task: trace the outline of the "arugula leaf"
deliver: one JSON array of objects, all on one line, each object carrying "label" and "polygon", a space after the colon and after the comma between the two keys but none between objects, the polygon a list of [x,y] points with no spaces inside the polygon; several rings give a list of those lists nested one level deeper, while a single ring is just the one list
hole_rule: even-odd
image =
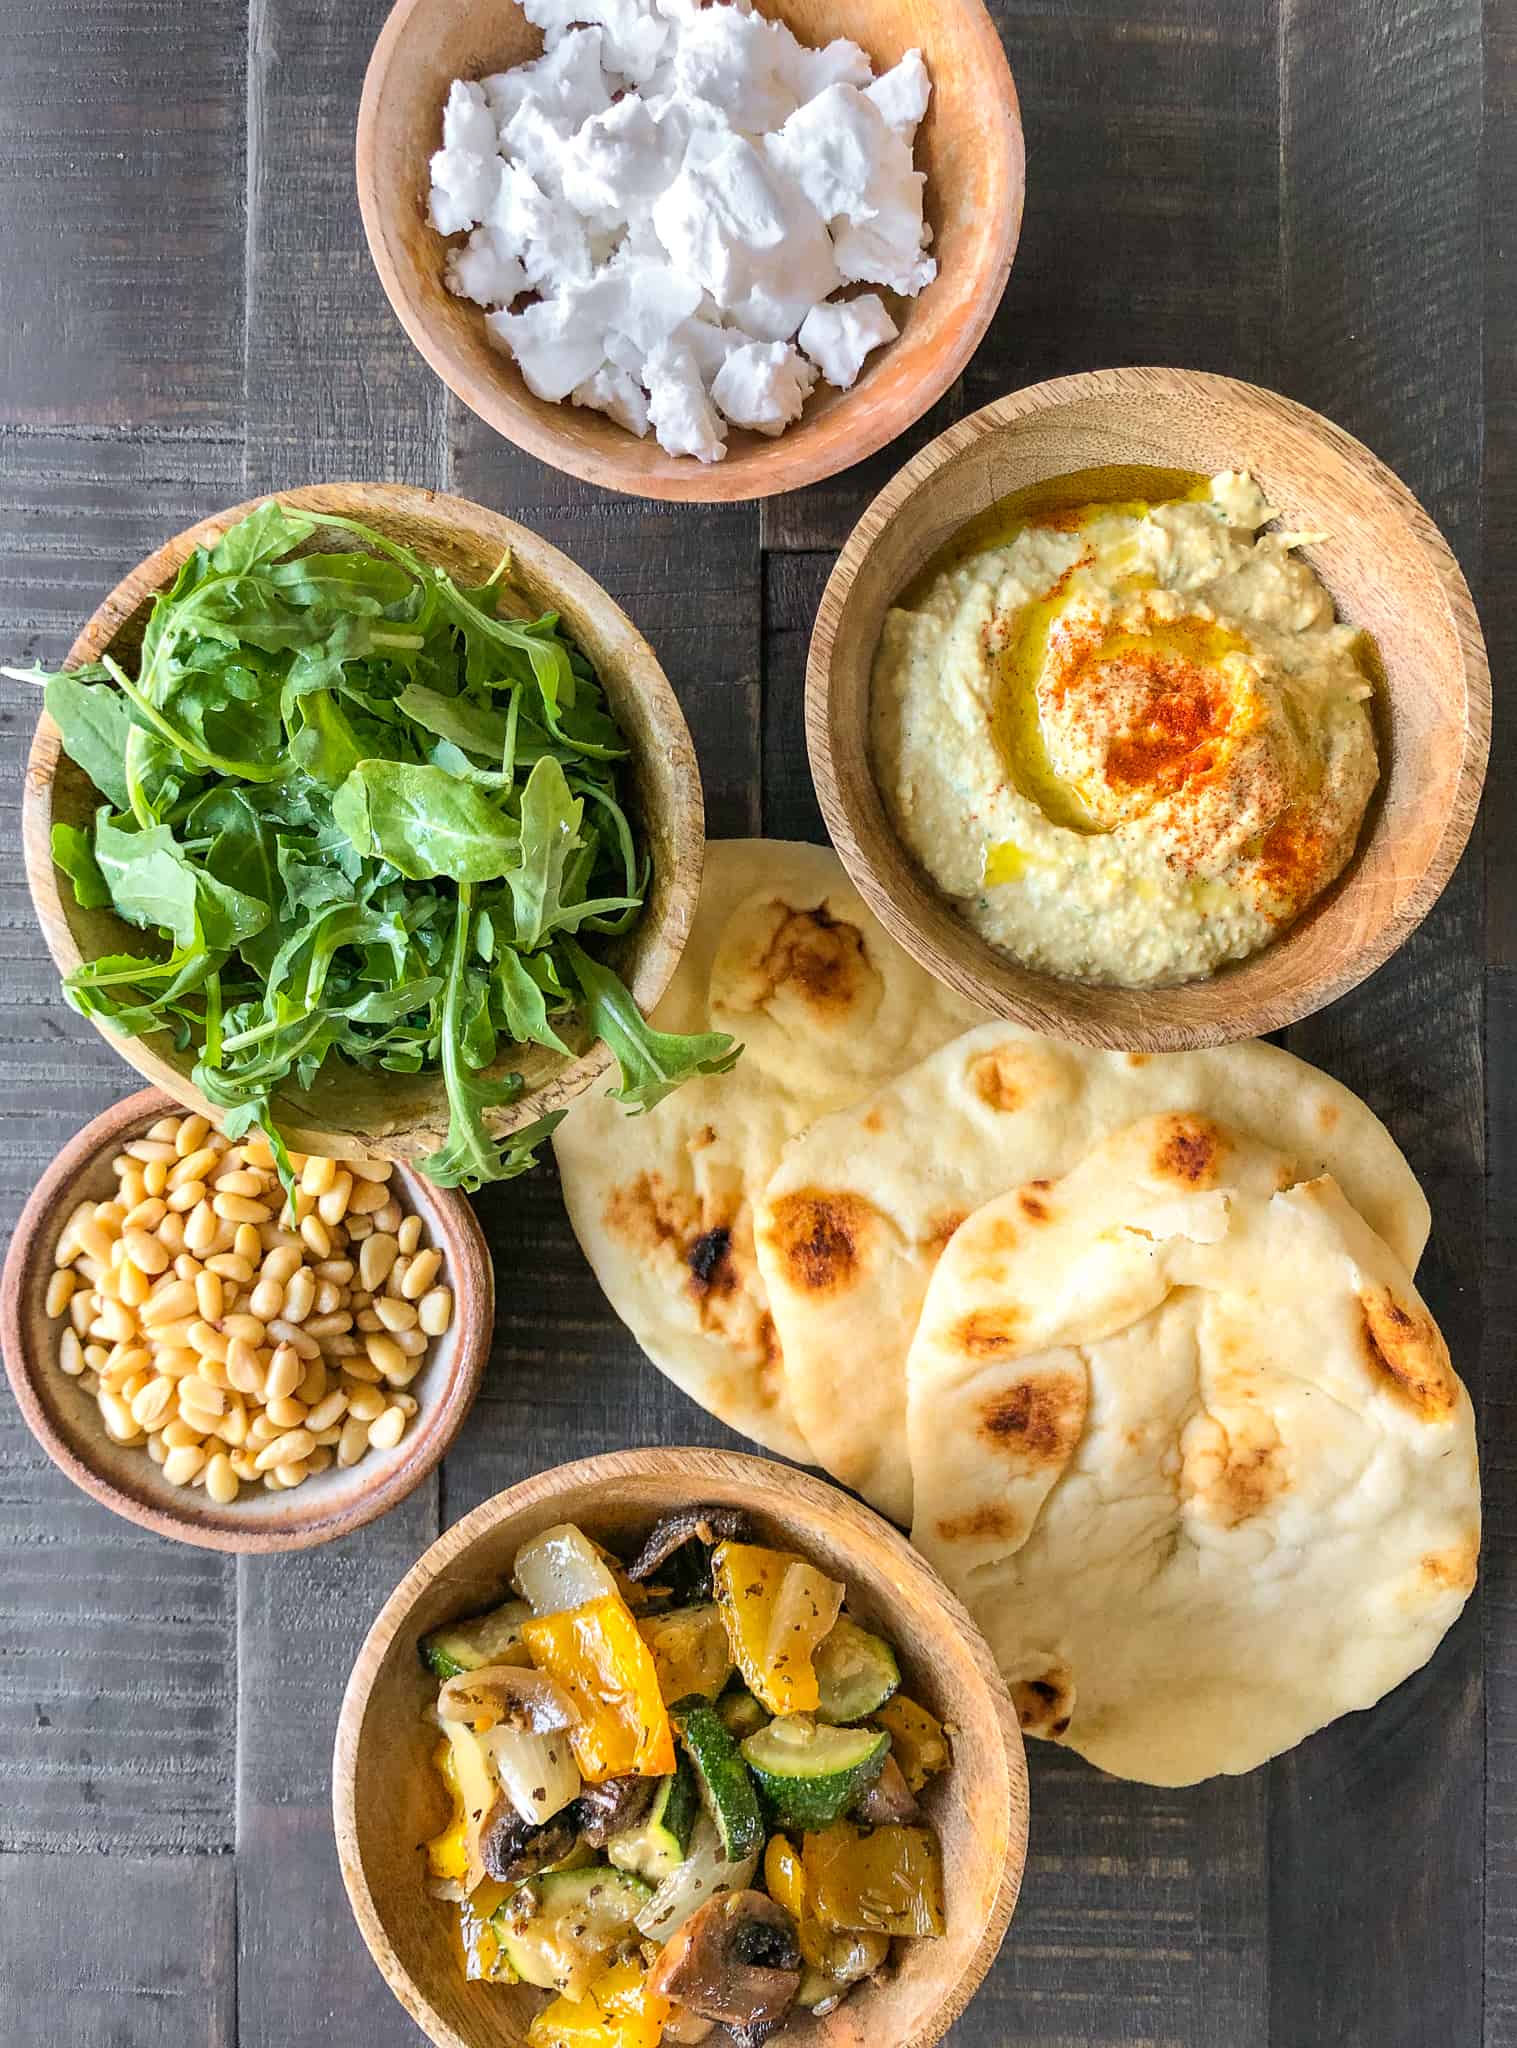
[{"label": "arugula leaf", "polygon": [[311,536],[316,527],[305,516],[284,506],[276,499],[270,497],[223,534],[209,558],[210,566],[220,575],[239,575],[290,552]]},{"label": "arugula leaf", "polygon": [[450,696],[413,682],[404,688],[397,700],[398,708],[416,723],[466,753],[475,753],[497,762],[502,759],[507,737],[507,719],[499,712],[463,696]]},{"label": "arugula leaf", "polygon": [[81,909],[103,908],[111,902],[110,892],[95,856],[90,837],[79,827],[58,821],[52,828],[51,850],[54,863],[69,876],[77,903]]},{"label": "arugula leaf", "polygon": [[448,875],[462,883],[486,881],[504,876],[520,857],[520,835],[483,791],[433,766],[371,760],[359,763],[333,798],[333,817],[359,854],[384,860],[413,881]]},{"label": "arugula leaf", "polygon": [[111,683],[86,683],[75,673],[63,672],[49,678],[44,695],[45,708],[59,729],[64,750],[118,811],[130,808],[125,765],[128,732],[132,724],[131,706]]},{"label": "arugula leaf", "polygon": [[609,1093],[638,1113],[650,1110],[687,1079],[696,1074],[717,1075],[732,1071],[742,1051],[727,1034],[674,1035],[655,1031],[643,1017],[625,986],[613,972],[591,959],[574,940],[564,940],[564,950],[585,1003],[587,1019],[595,1035],[604,1039],[618,1058],[623,1086]]}]

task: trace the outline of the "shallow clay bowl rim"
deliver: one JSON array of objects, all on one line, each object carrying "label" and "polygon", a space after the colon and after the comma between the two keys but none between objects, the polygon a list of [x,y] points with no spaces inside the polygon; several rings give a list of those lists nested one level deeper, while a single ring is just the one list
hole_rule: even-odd
[{"label": "shallow clay bowl rim", "polygon": [[[127,1097],[93,1119],[69,1140],[43,1174],[21,1213],[0,1276],[0,1337],[7,1376],[27,1426],[50,1459],[76,1486],[123,1519],[176,1541],[225,1553],[270,1553],[310,1548],[361,1529],[403,1500],[431,1473],[454,1442],[477,1394],[490,1349],[494,1318],[494,1277],[486,1243],[468,1201],[454,1191],[436,1189],[401,1163],[394,1166],[405,1207],[426,1217],[433,1241],[444,1248],[444,1278],[454,1293],[453,1341],[442,1380],[434,1378],[439,1362],[433,1358],[413,1386],[419,1408],[396,1452],[369,1454],[342,1476],[350,1482],[339,1499],[323,1501],[322,1475],[278,1496],[278,1521],[239,1514],[240,1502],[218,1507],[198,1488],[182,1488],[183,1508],[130,1489],[100,1470],[80,1444],[109,1443],[93,1404],[79,1433],[55,1422],[37,1387],[47,1373],[62,1375],[54,1353],[68,1318],[38,1323],[52,1337],[51,1348],[29,1345],[25,1295],[39,1268],[51,1271],[52,1251],[82,1175],[162,1116],[183,1114],[183,1105],[162,1091],[148,1088]],[[152,1471],[143,1447],[110,1446],[125,1461],[139,1460]]]},{"label": "shallow clay bowl rim", "polygon": [[[958,1599],[902,1534],[863,1504],[819,1477],[762,1458],[699,1447],[661,1447],[611,1452],[575,1460],[528,1478],[484,1502],[437,1538],[403,1577],[372,1624],[355,1660],[340,1708],[333,1753],[333,1813],[340,1868],[361,1936],[389,1987],[436,2048],[479,2048],[436,2010],[393,1947],[360,1851],[356,1792],[359,1760],[377,1689],[422,1598],[457,1569],[460,1602],[478,1594],[479,1579],[466,1564],[481,1537],[523,1514],[538,1528],[552,1525],[559,1503],[585,1489],[603,1490],[609,1503],[627,1481],[669,1486],[668,1505],[704,1498],[748,1500],[760,1517],[771,1516],[804,1551],[807,1513],[821,1517],[828,1541],[854,1561],[870,1557],[872,1570],[890,1575],[890,1600],[931,1619],[905,1652],[909,1663],[927,1664],[937,1643],[953,1642],[972,1682],[983,1691],[984,1718],[995,1720],[1005,1761],[1006,1850],[983,1925],[954,1982],[946,1986],[927,2020],[907,2036],[890,2035],[888,2048],[932,2048],[967,2006],[1000,1949],[1018,1899],[1028,1845],[1028,1774],[1018,1719],[984,1638]],[[594,1535],[595,1519],[581,1504],[577,1511]],[[655,1515],[665,1503],[639,1502]]]},{"label": "shallow clay bowl rim", "polygon": [[[868,506],[839,555],[818,608],[807,664],[805,717],[811,767],[827,829],[855,885],[895,938],[934,976],[999,1016],[1077,1043],[1142,1052],[1187,1050],[1265,1034],[1297,1022],[1360,985],[1402,945],[1442,893],[1471,835],[1489,756],[1491,715],[1490,666],[1470,590],[1447,541],[1408,487],[1368,448],[1328,419],[1277,393],[1225,376],[1159,367],[1137,367],[1075,374],[1019,389],[953,424],[911,460]],[[1330,971],[1292,976],[1297,945],[1320,913],[1357,888],[1367,848],[1396,845],[1394,834],[1381,841],[1386,763],[1353,859],[1344,874],[1273,944],[1201,981],[1161,988],[1124,990],[1029,971],[978,936],[918,866],[890,825],[868,761],[867,732],[839,733],[836,672],[845,623],[856,634],[869,629],[847,616],[855,585],[875,550],[933,478],[1006,429],[1092,401],[1181,401],[1187,394],[1306,439],[1404,528],[1410,558],[1436,588],[1438,620],[1458,648],[1457,707],[1434,722],[1440,738],[1458,725],[1458,767],[1433,846],[1411,888]],[[1381,719],[1405,696],[1405,680],[1378,705]],[[853,773],[861,749],[865,774]]]},{"label": "shallow clay bowl rim", "polygon": [[[545,463],[592,484],[646,498],[680,502],[749,502],[823,481],[878,452],[910,427],[954,384],[986,332],[1005,291],[1019,239],[1025,192],[1025,149],[1018,97],[1004,45],[983,0],[937,0],[937,7],[958,17],[980,106],[990,105],[979,155],[989,163],[993,137],[998,156],[988,203],[976,209],[972,261],[938,277],[911,309],[951,282],[960,295],[924,365],[901,391],[870,390],[870,374],[901,342],[875,353],[850,392],[832,394],[818,419],[809,406],[798,427],[774,439],[732,428],[727,459],[713,464],[667,455],[610,422],[567,433],[552,416],[578,409],[546,405],[528,393],[514,364],[505,359],[493,375],[433,311],[443,284],[439,237],[436,291],[418,290],[404,245],[403,209],[424,206],[423,186],[381,175],[383,101],[405,75],[409,39],[438,14],[456,15],[460,0],[395,0],[374,47],[363,84],[356,131],[356,175],[360,211],[372,261],[397,319],[424,359],[452,394],[497,433]],[[772,14],[774,0],[755,0],[760,13]]]},{"label": "shallow clay bowl rim", "polygon": [[[670,792],[658,815],[669,849],[655,871],[647,905],[633,935],[639,947],[629,986],[645,1017],[668,989],[687,941],[699,893],[705,841],[703,796],[699,768],[682,708],[654,650],[621,605],[580,565],[523,523],[471,500],[418,486],[346,481],[270,491],[202,518],[165,541],[117,582],[81,628],[62,665],[69,670],[100,659],[155,592],[166,588],[196,545],[211,546],[224,530],[266,502],[348,516],[383,531],[408,521],[444,528],[482,556],[487,544],[521,558],[529,573],[620,641],[617,668],[626,668],[626,694],[644,704],[656,726],[660,773]],[[43,707],[30,742],[23,795],[23,858],[29,892],[54,964],[65,979],[83,958],[64,904],[51,850],[55,779],[63,754],[59,729]],[[443,1116],[397,1117],[381,1128],[360,1116],[351,1127],[323,1122],[320,1103],[300,1107],[280,1101],[281,1127],[295,1148],[346,1156],[369,1154],[410,1164],[442,1142]],[[602,1039],[529,1084],[517,1101],[489,1118],[492,1132],[507,1133],[572,1101],[610,1067],[614,1055]],[[121,1037],[93,1019],[105,1042],[146,1080],[174,1096],[179,1105],[219,1121],[217,1109],[149,1042]]]}]

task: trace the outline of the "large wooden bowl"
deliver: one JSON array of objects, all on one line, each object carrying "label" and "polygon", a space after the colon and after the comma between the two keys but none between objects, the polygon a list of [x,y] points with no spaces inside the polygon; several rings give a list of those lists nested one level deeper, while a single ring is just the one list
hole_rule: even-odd
[{"label": "large wooden bowl", "polygon": [[[595,667],[630,747],[634,821],[654,862],[650,899],[616,964],[645,1014],[663,995],[683,950],[699,891],[704,845],[701,779],[683,713],[651,649],[619,606],[573,562],[520,524],[462,499],[412,487],[347,482],[279,493],[283,504],[356,517],[466,581],[483,582],[509,554],[505,603],[523,617],[554,609]],[[102,799],[61,748],[57,727],[44,712],[31,744],[23,808],[24,858],[33,902],[54,962],[65,977],[86,958],[143,950],[144,936],[107,910],[84,911],[50,856],[53,823],[87,824]],[[311,1091],[285,1090],[274,1099],[285,1136],[300,1149],[419,1161],[443,1143],[449,1118],[441,1075],[362,1075],[351,1069],[338,1076],[319,1075]],[[135,652],[153,598],[194,549],[253,508],[250,502],[182,532],[129,574],[101,605],[70,649],[69,666],[96,661],[108,648],[124,659]],[[524,1076],[524,1094],[491,1120],[504,1133],[566,1104],[609,1066],[609,1049],[570,1032],[573,1060],[537,1047],[513,1048],[507,1065]],[[102,1035],[139,1073],[189,1107],[216,1117],[190,1079],[194,1055],[177,1051],[166,1034],[126,1040],[102,1026]],[[328,550],[342,546],[345,536],[326,532],[310,543]]]},{"label": "large wooden bowl", "polygon": [[666,455],[651,436],[641,441],[599,413],[534,398],[513,362],[488,345],[481,308],[451,295],[443,281],[445,245],[426,219],[429,159],[441,142],[441,111],[452,79],[484,76],[535,57],[542,41],[516,0],[398,0],[376,45],[364,85],[357,134],[358,193],[371,253],[392,306],[411,339],[447,387],[496,431],[545,462],[596,484],[646,497],[691,501],[752,499],[801,487],[845,469],[893,440],[951,386],[979,342],[1003,294],[1020,230],[1024,185],[1023,139],[1015,89],[999,36],[981,0],[757,0],[761,13],[783,20],[808,45],[851,36],[885,69],[911,48],[921,48],[933,76],[933,100],[916,145],[940,276],[918,299],[894,304],[901,338],[873,356],[850,393],[819,387],[800,422],[777,440],[734,430],[725,461],[712,465]]},{"label": "large wooden bowl", "polygon": [[[1179,370],[1134,368],[1075,375],[1021,390],[952,426],[904,468],[866,511],[843,551],[822,598],[807,665],[806,718],[811,765],[828,829],[854,881],[893,935],[938,978],[999,1014],[1080,1043],[1147,1050],[1182,1049],[1251,1037],[1288,1025],[1348,991],[1386,960],[1422,919],[1446,883],[1471,833],[1489,753],[1490,669],[1469,589],[1446,542],[1407,488],[1361,444],[1320,416],[1276,394],[1227,378]],[[896,838],[874,780],[867,750],[871,672],[886,612],[917,573],[976,515],[1017,490],[1082,469],[1141,464],[1201,472],[1249,468],[1288,528],[1325,536],[1301,550],[1333,596],[1340,616],[1374,636],[1385,679],[1375,710],[1382,775],[1353,860],[1338,882],[1270,947],[1199,982],[1141,992],[1063,979],[1023,967],[972,931]]]},{"label": "large wooden bowl", "polygon": [[110,1163],[125,1145],[177,1107],[172,1097],[153,1089],[136,1092],[83,1127],[49,1166],[26,1204],[10,1243],[0,1284],[0,1333],[7,1376],[27,1426],[53,1463],[76,1485],[120,1517],[171,1539],[218,1551],[265,1553],[309,1548],[354,1532],[405,1499],[433,1470],[454,1440],[475,1398],[490,1350],[494,1317],[493,1273],[484,1239],[467,1199],[399,1166],[392,1182],[405,1210],[423,1217],[426,1241],[443,1251],[445,1278],[455,1295],[454,1323],[432,1346],[421,1373],[408,1390],[418,1402],[418,1413],[395,1450],[370,1452],[348,1469],[335,1465],[288,1491],[246,1487],[231,1505],[219,1506],[202,1490],[173,1486],[142,1448],[118,1444],[107,1435],[96,1400],[57,1364],[64,1322],[46,1316],[45,1297],[62,1228],[80,1200],[108,1200],[118,1188]]},{"label": "large wooden bowl", "polygon": [[906,1943],[901,1967],[886,1980],[860,1989],[827,2019],[796,2016],[775,2039],[775,2048],[916,2048],[938,2041],[966,2005],[1000,1946],[1014,1908],[1025,1859],[1028,1811],[1026,1766],[1017,1722],[986,1645],[961,1605],[898,1532],[835,1488],[791,1469],[748,1456],[697,1449],[659,1449],[616,1453],[561,1466],[495,1497],[444,1534],[410,1571],[380,1613],[357,1659],[341,1709],[333,1768],[334,1819],[344,1881],[365,1942],[394,1993],[437,2048],[520,2048],[543,1993],[464,1981],[449,1910],[429,1897],[418,1845],[445,1824],[448,1803],[429,1761],[436,1734],[420,1717],[436,1691],[418,1663],[419,1639],[442,1622],[501,1600],[515,1553],[534,1533],[569,1519],[615,1547],[639,1539],[661,1512],[697,1503],[737,1504],[750,1514],[765,1539],[800,1551],[847,1585],[849,1609],[886,1632],[901,1654],[904,1687],[954,1728],[954,1767],[924,1800],[943,1843],[948,1931],[944,1940]]}]

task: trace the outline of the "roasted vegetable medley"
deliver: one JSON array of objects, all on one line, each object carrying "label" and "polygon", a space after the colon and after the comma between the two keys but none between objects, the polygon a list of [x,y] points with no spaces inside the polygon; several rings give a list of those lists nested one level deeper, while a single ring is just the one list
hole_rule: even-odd
[{"label": "roasted vegetable medley", "polygon": [[661,1519],[636,1558],[622,1563],[572,1524],[547,1529],[517,1552],[514,1601],[428,1635],[420,1653],[441,1687],[430,1713],[441,1733],[434,1757],[454,1805],[450,1823],[425,1846],[434,1893],[458,1907],[464,1969],[471,1979],[536,1985],[555,1994],[528,2029],[533,2048],[647,2048],[702,2040],[720,2025],[743,2048],[753,2048],[781,2028],[794,2007],[826,2013],[886,1963],[893,1938],[942,1935],[944,1916],[940,1842],[918,1802],[951,1759],[948,1735],[926,1708],[904,1695],[892,1645],[845,1612],[846,1588],[797,1554],[765,1547],[735,1509],[696,1506]]}]

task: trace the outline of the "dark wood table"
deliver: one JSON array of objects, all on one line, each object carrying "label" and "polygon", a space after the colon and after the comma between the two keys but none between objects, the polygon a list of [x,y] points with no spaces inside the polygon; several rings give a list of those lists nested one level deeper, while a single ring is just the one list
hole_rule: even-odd
[{"label": "dark wood table", "polygon": [[[7,659],[56,658],[105,590],[164,535],[254,492],[326,479],[387,478],[454,489],[534,524],[611,588],[654,642],[679,690],[701,750],[712,834],[821,835],[801,741],[801,679],[811,617],[836,548],[907,446],[804,495],[760,506],[679,510],[578,486],[513,451],[448,399],[396,326],[370,269],[353,194],[352,138],[360,79],[387,0],[4,0],[0,22],[0,644]],[[454,1457],[407,1505],[351,1540],[305,1555],[236,1562],[157,1540],[107,1516],[54,1471],[0,1398],[0,2044],[147,2048],[384,2048],[420,2039],[363,1953],[340,1887],[328,1819],[328,1761],[337,1704],[357,1643],[392,1584],[445,1523],[531,1470],[614,1445],[727,1439],[644,1363],[597,1293],[545,1170],[478,1200],[497,1264],[501,1310],[488,1382]],[[1173,1794],[1118,1783],[1039,1745],[1025,1897],[1000,1963],[952,2038],[962,2048],[1499,2048],[1517,2041],[1517,1417],[1508,1386],[1517,1313],[1517,824],[1501,719],[1484,830],[1439,906],[1389,968],[1288,1040],[1365,1095],[1401,1140],[1432,1196],[1435,1231],[1421,1277],[1484,1421],[1490,1516],[1483,1586],[1430,1667],[1371,1715],[1350,1717],[1265,1771]],[[965,379],[909,443],[1016,385],[1073,369],[1149,361],[1227,371],[1274,386],[1334,416],[1395,466],[1441,522],[1478,591],[1500,688],[1517,633],[1510,550],[1517,533],[1517,4],[1464,0],[996,0],[1027,118],[1030,211],[1005,306]],[[34,697],[2,686],[7,857],[0,872],[0,1196],[8,1220],[63,1138],[135,1082],[125,1065],[63,1004],[22,883],[18,806]]]}]

